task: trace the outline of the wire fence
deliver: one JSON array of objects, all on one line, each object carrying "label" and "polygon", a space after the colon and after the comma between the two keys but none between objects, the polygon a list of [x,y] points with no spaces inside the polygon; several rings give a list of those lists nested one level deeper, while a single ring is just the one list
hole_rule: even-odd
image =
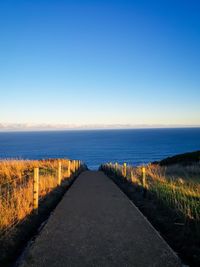
[{"label": "wire fence", "polygon": [[121,179],[128,182],[134,186],[140,187],[143,192],[145,197],[147,192],[149,192],[156,197],[156,198],[167,206],[175,210],[179,214],[185,217],[186,221],[188,219],[195,221],[199,223],[200,221],[200,186],[196,183],[179,178],[180,179],[171,178],[166,176],[166,169],[159,166],[149,165],[137,167],[129,166],[125,163],[122,165],[110,163],[108,163],[101,165],[101,169],[109,175],[110,174]]},{"label": "wire fence", "polygon": [[13,180],[8,183],[5,183],[0,186],[0,237],[2,236],[8,232],[15,226],[20,222],[22,222],[26,215],[30,214],[32,210],[32,197],[33,193],[32,189],[33,185],[33,179],[27,179],[27,177],[23,177],[18,179]]},{"label": "wire fence", "polygon": [[[78,174],[84,168],[84,164],[78,160],[68,160],[63,159],[59,160],[35,161],[30,167],[30,161],[24,161],[19,172],[19,162],[14,163],[9,166],[9,161],[6,162],[4,166],[0,166],[0,239],[4,237],[8,233],[16,226],[26,220],[27,216],[33,212],[38,212],[38,208],[43,199],[51,192],[55,189],[58,188]],[[7,178],[8,182],[4,182]]]}]

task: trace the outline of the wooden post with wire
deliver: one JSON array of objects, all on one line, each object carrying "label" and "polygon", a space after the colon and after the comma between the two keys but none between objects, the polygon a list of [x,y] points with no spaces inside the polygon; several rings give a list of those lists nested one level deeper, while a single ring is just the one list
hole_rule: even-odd
[{"label": "wooden post with wire", "polygon": [[73,172],[75,175],[76,171],[76,162],[77,161],[73,160]]},{"label": "wooden post with wire", "polygon": [[132,184],[134,181],[134,176],[133,171],[132,169],[130,174],[131,180]]},{"label": "wooden post with wire", "polygon": [[61,183],[61,178],[62,180],[61,175],[61,169],[62,171],[61,167],[62,169],[61,161],[59,161],[58,164],[58,187]]},{"label": "wooden post with wire", "polygon": [[146,187],[146,171],[144,165],[142,168],[142,184],[145,189]]},{"label": "wooden post with wire", "polygon": [[39,169],[37,166],[35,169],[34,167],[34,172],[33,187],[33,208],[36,214],[38,214],[38,205],[39,199],[38,201],[39,193]]},{"label": "wooden post with wire", "polygon": [[115,174],[119,173],[118,172],[118,163],[116,161],[115,166]]},{"label": "wooden post with wire", "polygon": [[80,173],[81,165],[81,161],[79,159],[78,164],[78,170]]},{"label": "wooden post with wire", "polygon": [[80,168],[80,160],[78,160],[77,165],[77,170],[79,174]]},{"label": "wooden post with wire", "polygon": [[126,178],[127,172],[127,164],[125,162],[123,165],[123,177]]},{"label": "wooden post with wire", "polygon": [[72,159],[71,164],[71,175],[73,175],[74,171],[74,161]]},{"label": "wooden post with wire", "polygon": [[68,164],[68,175],[67,175],[69,179],[71,175],[71,161],[69,159]]},{"label": "wooden post with wire", "polygon": [[74,175],[76,171],[76,162],[77,161],[73,160],[73,171]]},{"label": "wooden post with wire", "polygon": [[79,170],[79,160],[77,160],[77,174]]},{"label": "wooden post with wire", "polygon": [[146,197],[146,170],[144,166],[142,168],[142,180],[143,192],[143,196]]}]

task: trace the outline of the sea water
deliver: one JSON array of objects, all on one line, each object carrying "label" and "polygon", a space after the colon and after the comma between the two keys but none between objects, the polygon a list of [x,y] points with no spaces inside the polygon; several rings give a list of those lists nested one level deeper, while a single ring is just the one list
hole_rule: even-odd
[{"label": "sea water", "polygon": [[137,165],[162,159],[166,157],[181,153],[200,150],[200,128],[181,128],[177,129],[144,129],[112,130],[100,130],[60,131],[26,132],[0,132],[0,158],[34,159],[57,158],[64,158],[81,159],[92,169],[97,169],[101,163],[108,162],[117,162],[121,163],[125,162],[128,164]]}]

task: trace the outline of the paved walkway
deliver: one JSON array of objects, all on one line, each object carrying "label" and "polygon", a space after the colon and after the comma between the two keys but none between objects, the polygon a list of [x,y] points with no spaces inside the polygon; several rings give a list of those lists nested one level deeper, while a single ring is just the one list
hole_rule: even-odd
[{"label": "paved walkway", "polygon": [[174,253],[149,223],[138,210],[111,180],[101,172],[86,171],[79,176],[57,207],[38,237],[26,254],[25,258],[19,267],[76,267],[93,266],[104,267],[108,266],[159,267],[172,267],[181,266],[178,259]]}]

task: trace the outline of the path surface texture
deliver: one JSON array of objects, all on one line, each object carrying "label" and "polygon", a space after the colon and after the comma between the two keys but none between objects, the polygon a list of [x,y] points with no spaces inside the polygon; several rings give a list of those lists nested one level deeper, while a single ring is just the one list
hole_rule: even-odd
[{"label": "path surface texture", "polygon": [[44,267],[93,266],[102,267],[111,266],[156,267],[172,267],[181,266],[178,258],[165,242],[145,218],[129,200],[125,194],[106,176],[102,172],[86,171],[79,176],[63,198],[36,239],[26,252],[23,260],[20,264],[20,267]]}]

